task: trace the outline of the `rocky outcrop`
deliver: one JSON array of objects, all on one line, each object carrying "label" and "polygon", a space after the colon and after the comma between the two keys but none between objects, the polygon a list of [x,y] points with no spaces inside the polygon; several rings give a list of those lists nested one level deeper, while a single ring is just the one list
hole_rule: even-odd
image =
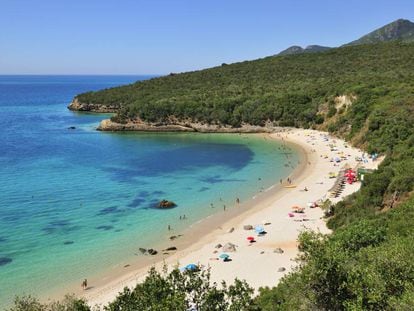
[{"label": "rocky outcrop", "polygon": [[138,120],[131,120],[125,123],[119,123],[106,119],[101,122],[97,129],[101,131],[131,131],[154,132],[191,132],[214,133],[267,133],[274,132],[276,128],[272,126],[261,126],[243,125],[240,127],[235,127],[211,124],[207,124],[187,122],[175,122],[170,124],[160,123],[149,123]]},{"label": "rocky outcrop", "polygon": [[195,130],[189,127],[173,124],[166,125],[162,124],[152,124],[139,121],[131,121],[124,123],[120,123],[114,122],[108,119],[101,121],[101,122],[97,129],[101,131],[130,131],[153,132],[194,132]]},{"label": "rocky outcrop", "polygon": [[106,105],[94,104],[82,103],[76,98],[74,98],[67,108],[72,111],[90,112],[103,113],[114,113],[118,111],[120,106],[116,105]]}]

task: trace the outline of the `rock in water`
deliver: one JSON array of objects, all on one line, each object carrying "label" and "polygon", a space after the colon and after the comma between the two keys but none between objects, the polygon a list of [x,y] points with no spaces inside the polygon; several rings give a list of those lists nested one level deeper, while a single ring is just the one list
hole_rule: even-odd
[{"label": "rock in water", "polygon": [[164,199],[160,201],[157,206],[159,208],[172,208],[176,206],[176,205],[173,201],[169,201]]}]

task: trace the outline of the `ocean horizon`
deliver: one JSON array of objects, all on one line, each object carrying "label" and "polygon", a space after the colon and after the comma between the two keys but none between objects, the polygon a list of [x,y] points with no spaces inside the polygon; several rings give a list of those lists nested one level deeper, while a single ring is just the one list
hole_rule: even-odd
[{"label": "ocean horizon", "polygon": [[[297,164],[299,156],[293,149],[285,150],[279,142],[265,139],[260,135],[174,133],[107,133],[96,131],[97,124],[111,114],[78,113],[69,111],[66,107],[75,95],[82,92],[116,86],[154,77],[125,75],[0,75],[0,106],[2,110],[3,127],[0,136],[0,186],[2,190],[0,198],[0,307],[8,306],[16,295],[31,294],[46,298],[50,292],[68,290],[85,278],[104,273],[111,268],[136,257],[139,247],[152,247],[214,213],[223,212],[224,207],[233,208],[236,198],[247,200],[289,175]],[[157,203],[162,199],[172,200],[177,204],[176,208],[165,210],[156,209]],[[185,214],[186,221],[179,220]]]}]

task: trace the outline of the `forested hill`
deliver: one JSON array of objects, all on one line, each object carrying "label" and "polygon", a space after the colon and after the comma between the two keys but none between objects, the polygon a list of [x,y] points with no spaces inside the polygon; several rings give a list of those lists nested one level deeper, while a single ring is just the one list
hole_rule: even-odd
[{"label": "forested hill", "polygon": [[[414,45],[401,43],[383,43],[379,44],[344,47],[330,50],[323,53],[277,56],[227,65],[199,71],[171,75],[140,82],[131,85],[78,95],[76,99],[87,107],[112,106],[118,111],[118,116],[114,119],[120,122],[138,118],[144,121],[169,123],[172,116],[182,120],[227,124],[236,127],[244,123],[255,125],[263,125],[267,120],[274,121],[276,125],[308,127],[322,122],[333,114],[333,97],[345,94],[356,96],[356,107],[363,106],[370,111],[367,106],[390,105],[391,101],[402,100],[411,95],[414,82]],[[329,115],[325,114],[327,104],[331,109]]]}]

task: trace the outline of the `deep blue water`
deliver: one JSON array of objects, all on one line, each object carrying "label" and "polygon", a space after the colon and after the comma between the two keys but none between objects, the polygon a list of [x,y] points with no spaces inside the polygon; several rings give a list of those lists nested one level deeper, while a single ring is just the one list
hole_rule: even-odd
[{"label": "deep blue water", "polygon": [[[169,236],[168,223],[177,232],[214,212],[209,203],[232,205],[236,196],[246,199],[290,173],[291,168],[284,167],[286,160],[277,143],[266,141],[262,138],[244,135],[180,134],[139,134],[103,133],[95,130],[97,123],[110,115],[73,113],[65,108],[77,93],[129,83],[150,77],[140,76],[0,76],[0,109],[1,113],[0,156],[0,307],[7,305],[15,294],[30,293],[42,295],[57,288],[62,288],[110,268],[134,254],[139,246],[149,246]],[[153,207],[162,198],[173,200],[179,205],[171,210],[158,210]],[[177,221],[182,214],[187,214],[188,222]],[[296,163],[294,154],[291,161]]]}]

